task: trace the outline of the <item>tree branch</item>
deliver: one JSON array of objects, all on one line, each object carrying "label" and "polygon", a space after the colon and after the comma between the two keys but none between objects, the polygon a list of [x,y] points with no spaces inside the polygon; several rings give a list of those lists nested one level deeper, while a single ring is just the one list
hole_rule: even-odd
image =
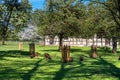
[{"label": "tree branch", "polygon": [[[120,27],[120,23],[118,19],[120,19],[119,16],[120,18],[119,14],[118,16],[116,11],[115,13],[109,6],[102,2],[95,1],[91,1],[94,3],[98,3],[104,5],[108,11],[110,11],[114,19],[114,20],[119,27]],[[117,17],[116,18],[116,16],[117,16]]]}]

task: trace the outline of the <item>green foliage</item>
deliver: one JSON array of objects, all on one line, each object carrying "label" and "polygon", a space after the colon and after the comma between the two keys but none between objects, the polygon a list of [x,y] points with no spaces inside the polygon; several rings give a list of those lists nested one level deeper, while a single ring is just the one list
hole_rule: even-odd
[{"label": "green foliage", "polygon": [[93,0],[94,3],[98,3],[103,5],[104,6],[104,10],[105,8],[108,12],[109,10],[109,15],[111,16],[110,19],[112,16],[112,20],[114,20],[114,21],[116,25],[117,26],[113,26],[117,29],[115,30],[119,29],[120,25],[120,7],[119,2],[120,4],[119,0],[113,0],[101,1]]},{"label": "green foliage", "polygon": [[[2,7],[0,11],[2,12],[0,19],[0,21],[2,24],[0,28],[1,32],[0,31],[2,39],[4,39],[8,38],[12,35],[14,34],[14,37],[17,37],[17,33],[24,27],[26,27],[26,25],[29,18],[30,20],[30,15],[32,7],[31,6],[31,5],[28,0],[22,0],[22,2],[18,2],[18,0],[12,0],[8,1],[10,0],[5,0],[3,4],[1,5]],[[12,26],[9,25],[11,24]],[[5,23],[6,21],[6,25]]]},{"label": "green foliage", "polygon": [[48,32],[53,32],[55,33],[52,33],[56,35],[60,33],[64,35],[64,36],[73,37],[71,36],[79,37],[81,32],[80,33],[81,29],[80,26],[81,26],[80,22],[81,20],[81,16],[82,18],[85,14],[85,9],[86,9],[84,5],[80,3],[79,3],[75,0],[69,0],[63,1],[65,0],[61,1],[63,0],[57,0],[55,1],[49,0],[47,6],[47,10],[48,8],[49,13],[48,13],[50,17],[49,18],[49,25],[48,30],[49,28],[51,29],[52,27],[52,30]]},{"label": "green foliage", "polygon": [[28,0],[22,0],[22,3],[21,1],[19,8],[18,6],[18,10],[13,11],[13,13],[11,17],[11,21],[10,21],[14,26],[14,30],[17,32],[19,32],[22,28],[27,26],[27,22],[30,18],[32,8],[31,5]]},{"label": "green foliage", "polygon": [[47,31],[48,23],[48,14],[44,11],[39,10],[35,10],[34,13],[31,14],[31,22],[37,26],[38,26],[38,34],[42,36],[43,36],[47,35]]}]

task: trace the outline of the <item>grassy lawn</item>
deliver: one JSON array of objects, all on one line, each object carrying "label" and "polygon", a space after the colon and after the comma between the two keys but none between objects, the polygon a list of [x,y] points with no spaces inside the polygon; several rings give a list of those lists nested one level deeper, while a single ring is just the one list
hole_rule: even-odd
[{"label": "grassy lawn", "polygon": [[[16,42],[8,42],[7,45],[2,46],[1,44],[0,47],[0,80],[120,80],[120,60],[119,62],[118,57],[120,54],[119,50],[117,54],[112,54],[109,50],[109,52],[104,51],[103,47],[98,49],[98,55],[102,57],[100,57],[96,59],[93,59],[89,58],[90,48],[91,47],[71,47],[71,49],[70,53],[74,60],[72,61],[74,62],[66,63],[62,63],[61,60],[61,54],[58,50],[58,47],[56,46],[42,46],[36,45],[36,52],[39,52],[39,59],[37,58],[30,59],[29,47],[28,43],[24,43],[24,49],[23,51],[19,51],[18,48],[18,43]],[[51,55],[52,59],[51,61],[49,60],[44,59],[43,55],[46,51],[47,52]],[[84,60],[85,61],[81,62],[79,60],[80,55],[84,55]]]}]

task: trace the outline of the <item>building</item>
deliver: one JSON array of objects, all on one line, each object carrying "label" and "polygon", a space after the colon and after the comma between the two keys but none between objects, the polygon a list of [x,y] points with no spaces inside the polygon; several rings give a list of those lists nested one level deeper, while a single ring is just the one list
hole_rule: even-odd
[{"label": "building", "polygon": [[[94,45],[101,46],[99,47],[105,46],[112,47],[112,40],[105,39],[105,38],[102,39],[94,37],[94,39],[90,39],[76,38],[70,38],[70,37],[66,39],[63,39],[63,45],[77,46],[89,46],[93,45],[94,42]],[[50,40],[52,39],[48,36],[46,36],[45,39],[45,45],[59,45],[59,39],[56,35],[54,38],[55,39]],[[51,43],[51,41],[52,41],[52,42]]]}]

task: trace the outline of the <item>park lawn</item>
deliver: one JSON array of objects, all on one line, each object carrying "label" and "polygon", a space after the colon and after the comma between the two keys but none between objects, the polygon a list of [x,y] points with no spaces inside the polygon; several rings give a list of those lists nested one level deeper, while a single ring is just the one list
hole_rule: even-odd
[{"label": "park lawn", "polygon": [[[89,58],[90,48],[91,47],[71,47],[70,53],[74,60],[73,61],[73,62],[66,63],[62,63],[61,60],[61,52],[58,51],[58,47],[56,46],[40,46],[36,44],[36,52],[39,52],[39,58],[36,58],[38,57],[32,59],[30,58],[29,47],[29,43],[24,43],[24,49],[23,51],[19,51],[18,48],[18,42],[8,42],[7,45],[0,45],[0,80],[120,80],[120,60],[119,62],[118,57],[120,54],[119,50],[117,54],[112,54],[109,50],[108,52],[103,49],[105,48],[98,48],[98,54],[100,57],[96,59]],[[45,59],[43,55],[46,51],[48,53],[51,55],[52,59],[53,60],[49,60]],[[84,60],[85,61],[81,62],[79,60],[80,55],[84,56]]]}]

